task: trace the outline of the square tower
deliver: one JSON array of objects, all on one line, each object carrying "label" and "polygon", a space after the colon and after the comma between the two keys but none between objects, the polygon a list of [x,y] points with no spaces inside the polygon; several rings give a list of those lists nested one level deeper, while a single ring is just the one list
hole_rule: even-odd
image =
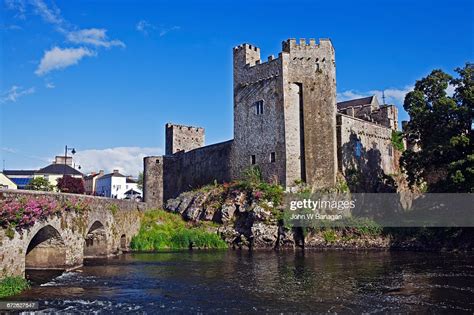
[{"label": "square tower", "polygon": [[303,39],[298,43],[293,39],[282,42],[282,51],[277,58],[270,56],[266,62],[261,62],[259,49],[252,45],[244,44],[234,48],[234,142],[233,177],[239,177],[244,169],[254,165],[261,169],[263,177],[268,181],[275,181],[285,186],[292,186],[297,181],[301,180],[316,188],[332,187],[335,183],[337,167],[335,54],[333,46],[329,40],[321,39],[319,43],[311,38],[308,43]]},{"label": "square tower", "polygon": [[204,146],[205,138],[205,133],[204,128],[180,125],[169,123],[167,123],[165,127],[165,154],[170,155],[174,154],[178,152],[186,152]]}]

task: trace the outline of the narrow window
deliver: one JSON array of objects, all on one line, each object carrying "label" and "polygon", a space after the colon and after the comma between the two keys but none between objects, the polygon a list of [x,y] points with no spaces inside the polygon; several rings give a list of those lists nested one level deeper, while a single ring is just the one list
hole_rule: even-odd
[{"label": "narrow window", "polygon": [[271,152],[270,157],[270,162],[273,163],[277,160],[276,159],[275,152]]},{"label": "narrow window", "polygon": [[256,115],[262,115],[264,110],[264,104],[263,100],[258,100],[260,101],[255,102],[255,109]]},{"label": "narrow window", "polygon": [[254,165],[256,164],[256,156],[255,155],[251,155],[251,164]]},{"label": "narrow window", "polygon": [[388,145],[388,155],[391,156],[393,155],[393,150],[391,145]]}]

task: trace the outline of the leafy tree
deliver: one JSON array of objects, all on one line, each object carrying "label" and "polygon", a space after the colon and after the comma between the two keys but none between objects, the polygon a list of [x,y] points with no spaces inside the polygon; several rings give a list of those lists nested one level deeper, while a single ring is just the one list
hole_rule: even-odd
[{"label": "leafy tree", "polygon": [[83,194],[85,193],[84,180],[81,178],[75,178],[69,175],[65,175],[57,180],[57,187],[61,192],[77,194]]},{"label": "leafy tree", "polygon": [[[472,148],[473,138],[471,126],[473,114],[474,94],[474,69],[471,64],[454,70],[459,74],[459,78],[454,78],[440,70],[434,70],[426,77],[416,82],[414,90],[405,96],[404,107],[410,116],[405,133],[408,143],[415,145],[412,149],[404,151],[400,162],[406,171],[410,185],[426,183],[428,192],[474,192],[474,156]],[[453,86],[455,91],[453,96],[448,96],[446,91],[449,84]]]},{"label": "leafy tree", "polygon": [[26,187],[26,189],[30,190],[43,191],[52,191],[54,188],[54,186],[50,184],[50,182],[45,178],[41,176],[42,177],[36,177],[31,180]]},{"label": "leafy tree", "polygon": [[139,185],[137,185],[140,190],[143,190],[143,172],[139,172],[138,177],[137,184]]},{"label": "leafy tree", "polygon": [[392,133],[391,138],[391,142],[394,148],[399,151],[402,152],[404,151],[403,134],[402,132],[393,130]]}]

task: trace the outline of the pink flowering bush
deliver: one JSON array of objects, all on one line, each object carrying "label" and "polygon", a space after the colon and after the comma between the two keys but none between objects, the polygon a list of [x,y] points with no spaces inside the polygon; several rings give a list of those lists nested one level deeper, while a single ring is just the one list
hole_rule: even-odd
[{"label": "pink flowering bush", "polygon": [[87,211],[90,207],[90,202],[87,200],[82,200],[78,198],[66,199],[62,202],[59,202],[53,198],[45,196],[35,197],[37,196],[24,197],[8,198],[0,200],[0,226],[4,228],[20,230],[28,228],[35,224],[38,221],[45,220],[49,217],[60,214],[63,211],[73,211],[80,212]]}]

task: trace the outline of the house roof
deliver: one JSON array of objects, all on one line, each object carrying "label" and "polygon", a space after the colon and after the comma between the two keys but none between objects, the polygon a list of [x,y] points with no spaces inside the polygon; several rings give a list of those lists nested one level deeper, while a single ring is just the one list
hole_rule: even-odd
[{"label": "house roof", "polygon": [[339,110],[344,109],[351,107],[361,106],[366,105],[372,104],[374,101],[375,95],[371,96],[362,98],[356,99],[340,102],[337,103],[337,107]]},{"label": "house roof", "polygon": [[83,175],[82,173],[70,166],[65,164],[51,164],[36,172],[36,174],[43,174],[72,175]]},{"label": "house roof", "polygon": [[106,174],[100,177],[102,180],[102,178],[115,177],[126,177],[118,172],[114,172],[112,173]]},{"label": "house roof", "polygon": [[123,194],[128,195],[141,195],[141,192],[137,190],[131,189],[130,189]]},{"label": "house roof", "polygon": [[138,182],[134,180],[135,179],[129,178],[127,176],[126,183],[136,184]]},{"label": "house roof", "polygon": [[3,170],[3,174],[4,174],[7,176],[32,176],[34,175],[36,171],[34,170]]}]

